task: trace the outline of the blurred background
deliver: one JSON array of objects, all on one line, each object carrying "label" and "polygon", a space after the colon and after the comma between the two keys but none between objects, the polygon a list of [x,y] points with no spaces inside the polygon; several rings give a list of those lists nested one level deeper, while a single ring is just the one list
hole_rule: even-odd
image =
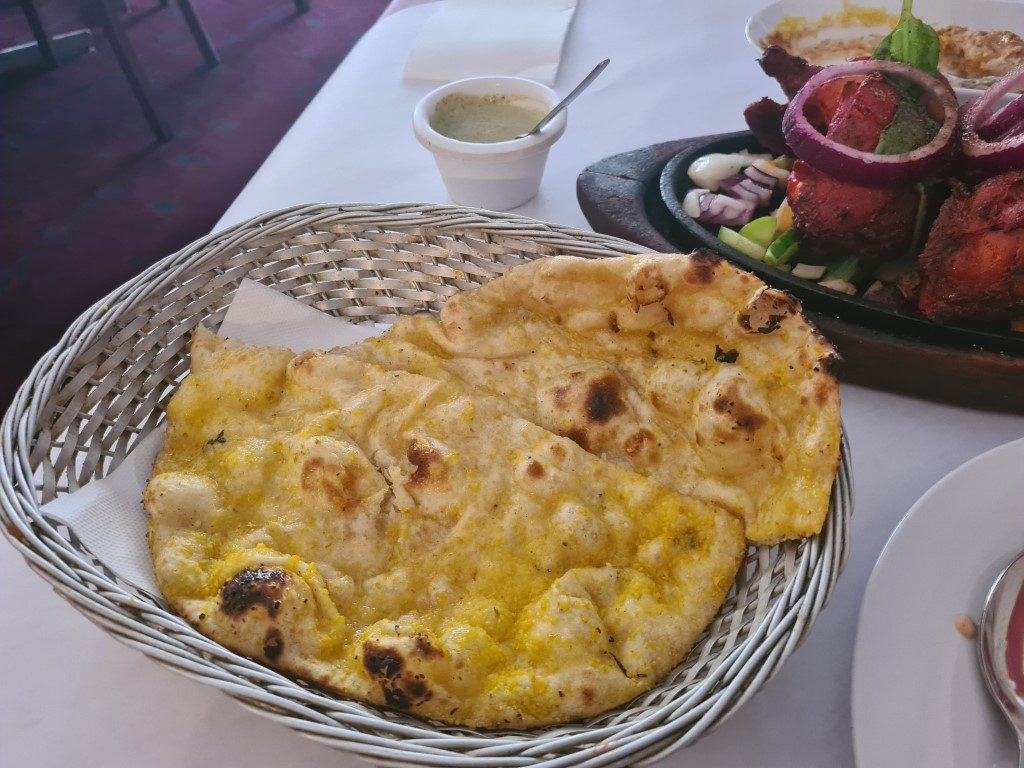
[{"label": "blurred background", "polygon": [[[388,0],[27,0],[0,0],[0,239],[0,413],[42,352],[55,344],[74,318],[91,304],[147,266],[207,233],[355,42],[384,10]],[[40,26],[45,33],[42,46],[36,42]]]}]

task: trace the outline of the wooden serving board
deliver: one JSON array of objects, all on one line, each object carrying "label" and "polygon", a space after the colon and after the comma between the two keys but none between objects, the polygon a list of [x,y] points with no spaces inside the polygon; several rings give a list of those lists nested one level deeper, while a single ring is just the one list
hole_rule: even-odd
[{"label": "wooden serving board", "polygon": [[[987,409],[1024,413],[1024,357],[990,352],[952,344],[944,345],[872,330],[825,314],[806,312],[807,316],[836,346],[842,357],[836,373],[843,381],[934,400]],[[685,243],[673,243],[668,212],[660,201],[659,180],[662,169],[671,158],[694,143],[707,141],[709,137],[697,137],[658,144],[606,158],[583,169],[577,180],[577,194],[582,211],[595,231],[630,240],[654,251],[673,252],[692,249]]]}]

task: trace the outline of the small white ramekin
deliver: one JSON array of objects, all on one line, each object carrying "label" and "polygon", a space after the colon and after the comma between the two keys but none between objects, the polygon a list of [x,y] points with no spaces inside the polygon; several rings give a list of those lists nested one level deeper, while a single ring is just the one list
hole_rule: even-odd
[{"label": "small white ramekin", "polygon": [[413,118],[414,132],[420,143],[432,152],[450,197],[457,204],[505,211],[523,204],[537,195],[549,148],[565,131],[567,118],[564,110],[539,133],[525,138],[493,143],[473,143],[456,140],[439,133],[431,127],[430,121],[439,102],[451,93],[518,95],[532,98],[550,110],[560,100],[555,92],[542,84],[516,77],[478,77],[456,81],[438,88],[425,96],[415,108]]}]

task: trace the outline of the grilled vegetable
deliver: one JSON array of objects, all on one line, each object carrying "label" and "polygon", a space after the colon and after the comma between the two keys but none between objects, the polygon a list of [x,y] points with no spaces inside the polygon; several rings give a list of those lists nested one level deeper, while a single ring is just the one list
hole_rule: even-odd
[{"label": "grilled vegetable", "polygon": [[791,273],[794,277],[798,277],[802,279],[813,280],[818,280],[822,278],[826,270],[825,265],[810,265],[801,263],[794,266]]},{"label": "grilled vegetable", "polygon": [[764,216],[753,220],[738,231],[740,235],[763,247],[767,248],[775,238],[775,234],[777,229],[777,223],[775,218],[771,216]]},{"label": "grilled vegetable", "polygon": [[759,261],[764,258],[766,251],[764,247],[754,242],[735,231],[723,226],[718,233],[719,239],[726,244],[746,255],[754,259]]},{"label": "grilled vegetable", "polygon": [[818,282],[820,286],[839,292],[851,295],[856,295],[857,291],[856,286],[849,282],[841,279],[829,279]]},{"label": "grilled vegetable", "polygon": [[764,259],[765,263],[775,266],[781,266],[787,264],[795,256],[799,249],[799,245],[796,240],[794,232],[790,229],[783,233],[769,245]]},{"label": "grilled vegetable", "polygon": [[823,280],[834,280],[851,281],[858,271],[859,265],[859,260],[855,257],[849,257],[827,265]]}]

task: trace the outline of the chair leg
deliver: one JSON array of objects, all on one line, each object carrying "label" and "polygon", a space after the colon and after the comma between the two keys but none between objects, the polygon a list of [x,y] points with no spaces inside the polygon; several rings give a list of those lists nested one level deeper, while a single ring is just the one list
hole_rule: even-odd
[{"label": "chair leg", "polygon": [[178,4],[184,18],[208,66],[212,68],[220,63],[219,55],[216,51],[192,5],[190,0],[178,0]]},{"label": "chair leg", "polygon": [[58,62],[52,46],[50,38],[47,33],[38,12],[34,0],[21,0],[21,7],[37,42],[46,67],[51,69],[56,67]]},{"label": "chair leg", "polygon": [[95,4],[99,13],[100,20],[113,50],[149,125],[160,142],[166,142],[171,138],[172,134],[158,113],[151,98],[147,81],[141,72],[133,49],[124,31],[119,12],[114,6],[115,0],[96,0]]},{"label": "chair leg", "polygon": [[307,12],[310,10],[310,6],[308,0],[294,0],[295,7],[298,14],[302,14]]}]

